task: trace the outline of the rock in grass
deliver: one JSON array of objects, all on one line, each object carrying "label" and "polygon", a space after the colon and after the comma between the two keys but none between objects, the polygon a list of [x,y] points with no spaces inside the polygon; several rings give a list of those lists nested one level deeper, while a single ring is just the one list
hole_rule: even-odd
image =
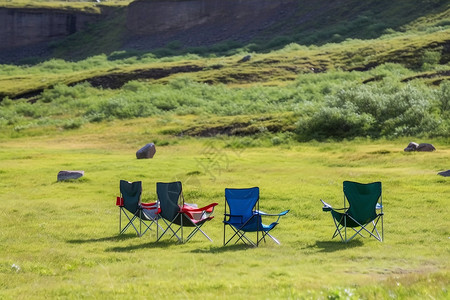
[{"label": "rock in grass", "polygon": [[435,151],[437,149],[431,144],[426,143],[422,143],[418,145],[416,151],[429,152]]},{"label": "rock in grass", "polygon": [[156,149],[154,143],[150,143],[148,144],[147,144],[136,152],[136,156],[138,160],[139,159],[153,158],[154,154],[156,153]]},{"label": "rock in grass", "polygon": [[406,148],[403,150],[407,152],[416,151],[416,150],[418,146],[418,144],[414,142],[410,142]]},{"label": "rock in grass", "polygon": [[84,176],[84,171],[60,171],[57,176],[57,181],[72,180],[77,179],[83,176]]},{"label": "rock in grass", "polygon": [[406,148],[405,147],[404,151],[409,152],[413,151],[426,152],[431,152],[436,150],[436,149],[433,145],[428,143],[424,143],[418,144],[414,142],[410,142]]},{"label": "rock in grass", "polygon": [[241,60],[237,61],[240,63],[249,61],[251,59],[251,55],[248,55],[244,56]]},{"label": "rock in grass", "polygon": [[438,175],[440,175],[446,177],[450,177],[450,170],[446,170],[448,171],[443,171],[438,173]]}]

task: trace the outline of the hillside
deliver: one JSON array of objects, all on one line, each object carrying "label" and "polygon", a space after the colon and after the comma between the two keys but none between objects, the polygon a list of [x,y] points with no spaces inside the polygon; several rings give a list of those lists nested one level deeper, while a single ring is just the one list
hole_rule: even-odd
[{"label": "hillside", "polygon": [[[330,42],[340,42],[350,38],[357,39],[375,39],[388,31],[402,31],[425,26],[448,25],[449,13],[448,1],[437,0],[407,1],[369,1],[347,0],[343,1],[315,0],[246,0],[159,1],[137,0],[127,5],[130,1],[120,1],[113,7],[109,1],[102,1],[100,5],[82,2],[84,6],[79,6],[80,2],[64,2],[64,7],[56,6],[62,1],[47,1],[54,4],[54,8],[47,6],[39,7],[37,2],[20,6],[21,1],[0,2],[0,13],[5,24],[0,29],[0,36],[4,42],[0,46],[0,63],[37,61],[54,57],[70,60],[76,60],[103,53],[108,54],[118,50],[137,51],[153,51],[159,48],[168,48],[182,51],[216,53],[220,55],[229,50],[245,47],[251,51],[267,51],[281,48],[290,43],[296,43],[304,45],[320,45]],[[11,3],[18,4],[11,8]]]},{"label": "hillside", "polygon": [[[249,1],[213,1],[160,1],[136,0],[127,7],[128,1],[119,1],[116,6],[77,7],[78,2],[65,2],[64,13],[61,8],[17,7],[4,9],[3,14],[13,8],[25,27],[34,29],[29,34],[21,33],[27,45],[9,47],[4,43],[0,48],[0,63],[14,62],[20,64],[31,65],[47,59],[56,58],[74,61],[105,53],[112,61],[145,55],[150,52],[157,57],[167,57],[192,53],[205,57],[212,56],[228,56],[240,53],[268,53],[292,43],[309,46],[319,46],[332,42],[337,44],[325,52],[319,49],[310,51],[305,57],[278,55],[252,62],[245,71],[238,71],[233,64],[194,62],[147,67],[137,64],[124,69],[87,71],[86,74],[59,76],[55,80],[25,85],[18,81],[18,88],[10,84],[5,88],[0,85],[0,95],[19,98],[25,95],[35,95],[58,82],[72,84],[87,80],[95,86],[118,87],[133,79],[163,79],[176,74],[189,73],[201,81],[213,83],[262,82],[274,81],[274,76],[291,80],[306,70],[321,72],[334,69],[355,70],[367,70],[387,62],[401,63],[411,68],[420,67],[422,54],[427,51],[440,51],[440,64],[445,65],[450,61],[450,37],[443,31],[450,23],[450,5],[445,1],[358,1],[354,0],[338,1],[311,0]],[[45,30],[36,28],[41,17],[52,21],[59,28],[65,26],[44,13],[57,15],[59,21],[68,20],[71,25],[66,33],[60,28],[57,35],[48,23]],[[447,71],[417,76],[433,78],[439,82],[448,77]],[[338,46],[338,43],[353,39],[362,40],[356,47]],[[30,38],[38,32],[49,34],[53,37],[48,41]],[[0,28],[0,35],[10,27],[6,25]],[[391,34],[391,38],[378,39],[383,34]],[[34,17],[27,21],[27,12]],[[216,73],[210,68],[210,64],[215,65]],[[252,70],[251,65],[259,67]],[[260,70],[265,65],[267,70]],[[24,12],[21,16],[17,10]]]},{"label": "hillside", "polygon": [[[230,4],[243,2],[231,0],[191,6],[192,1],[167,1],[167,7],[160,1],[136,1],[127,6],[110,7],[109,14],[99,16],[97,21],[77,31],[77,17],[67,19],[72,21],[76,32],[61,40],[37,45],[24,47],[27,56],[14,65],[3,65],[0,69],[0,124],[5,125],[7,136],[41,133],[56,129],[68,130],[80,128],[85,123],[156,116],[189,115],[196,116],[187,124],[174,126],[163,135],[191,136],[234,135],[264,137],[275,135],[276,140],[304,140],[332,138],[422,136],[449,137],[450,64],[450,7],[443,1],[422,1],[420,8],[416,1],[298,1],[288,0],[272,1],[245,1],[246,9],[239,10]],[[158,14],[147,23],[161,25],[147,27],[142,23],[147,12]],[[11,51],[20,56],[18,49],[2,50],[2,56]],[[66,9],[62,14],[88,11]],[[42,50],[37,58],[34,46]],[[204,122],[204,115],[211,121]]]}]

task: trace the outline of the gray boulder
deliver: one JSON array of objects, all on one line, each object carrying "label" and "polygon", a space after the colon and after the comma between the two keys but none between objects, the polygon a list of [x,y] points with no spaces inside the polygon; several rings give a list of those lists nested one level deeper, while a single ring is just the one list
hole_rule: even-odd
[{"label": "gray boulder", "polygon": [[407,152],[415,151],[428,152],[435,151],[436,149],[433,145],[428,143],[424,143],[418,144],[414,142],[410,142],[406,148],[403,150]]},{"label": "gray boulder", "polygon": [[154,154],[156,153],[156,149],[154,143],[150,143],[148,144],[147,144],[136,152],[136,155],[137,159],[142,159],[153,158]]},{"label": "gray boulder", "polygon": [[440,175],[446,177],[450,177],[450,170],[446,170],[448,171],[443,171],[438,173],[438,175]]},{"label": "gray boulder", "polygon": [[419,146],[418,144],[414,142],[410,142],[406,148],[403,150],[407,152],[416,151],[417,147]]},{"label": "gray boulder", "polygon": [[72,180],[77,179],[83,176],[84,176],[84,171],[59,171],[58,175],[57,176],[57,181]]},{"label": "gray boulder", "polygon": [[429,152],[435,151],[437,149],[431,144],[426,143],[422,143],[418,145],[416,151]]}]

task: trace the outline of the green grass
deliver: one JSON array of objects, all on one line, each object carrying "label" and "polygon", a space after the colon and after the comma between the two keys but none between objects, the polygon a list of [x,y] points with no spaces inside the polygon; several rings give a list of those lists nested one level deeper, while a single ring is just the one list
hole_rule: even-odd
[{"label": "green grass", "polygon": [[[1,211],[0,252],[0,299],[82,298],[185,298],[209,297],[221,299],[235,297],[260,298],[367,299],[394,298],[402,299],[447,298],[449,285],[449,211],[447,207],[450,190],[449,179],[437,175],[438,171],[447,170],[450,145],[448,138],[416,142],[432,142],[438,150],[431,153],[407,153],[403,151],[410,139],[373,141],[364,139],[339,142],[290,143],[278,146],[234,147],[245,138],[229,137],[206,139],[170,136],[159,133],[174,124],[189,122],[189,117],[175,117],[171,119],[155,118],[88,124],[76,130],[39,132],[35,137],[0,138],[0,162]],[[213,239],[213,244],[198,235],[189,243],[181,245],[166,239],[156,244],[154,231],[138,239],[132,232],[118,236],[118,211],[115,204],[120,179],[143,181],[143,200],[156,200],[155,182],[179,179],[184,182],[184,199],[201,205],[217,201],[216,218],[203,227]],[[320,198],[338,206],[343,202],[342,183],[345,179],[362,182],[383,181],[383,190],[385,241],[381,243],[373,239],[358,238],[346,245],[331,239],[334,225],[329,214],[322,212]],[[261,190],[261,209],[268,211],[292,210],[273,232],[281,242],[280,247],[269,241],[258,248],[233,245],[222,248],[224,196],[224,187],[246,187],[259,186]],[[136,160],[134,152],[149,141],[156,141],[157,152],[152,160]],[[83,181],[56,182],[59,170],[85,170]]]}]

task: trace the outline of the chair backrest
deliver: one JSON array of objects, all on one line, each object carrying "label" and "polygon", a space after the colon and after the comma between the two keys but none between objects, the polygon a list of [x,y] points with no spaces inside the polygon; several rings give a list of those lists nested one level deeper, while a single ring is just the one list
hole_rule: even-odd
[{"label": "chair backrest", "polygon": [[[175,182],[165,183],[161,182],[157,182],[156,186],[157,194],[161,211],[160,215],[165,219],[171,221],[177,216],[180,209],[179,204],[180,198],[182,191],[182,186],[181,182],[177,181]],[[184,203],[180,203],[181,205]]]},{"label": "chair backrest", "polygon": [[120,180],[120,191],[121,195],[124,200],[124,207],[129,211],[134,214],[138,209],[141,197],[142,191],[142,183],[141,181],[133,182],[129,182],[124,180]]},{"label": "chair backrest", "polygon": [[381,186],[381,182],[376,182],[365,184],[355,182],[347,181],[343,181],[343,187],[344,195],[350,205],[347,211],[348,214],[361,224],[365,224],[375,219],[377,215],[376,210],[376,206],[379,200],[381,201],[381,195],[382,191]]},{"label": "chair backrest", "polygon": [[259,200],[259,187],[252,187],[254,188],[239,189],[235,189],[225,188],[225,199],[230,211],[231,216],[227,222],[235,224],[244,223],[253,215],[253,209],[257,204]]}]

